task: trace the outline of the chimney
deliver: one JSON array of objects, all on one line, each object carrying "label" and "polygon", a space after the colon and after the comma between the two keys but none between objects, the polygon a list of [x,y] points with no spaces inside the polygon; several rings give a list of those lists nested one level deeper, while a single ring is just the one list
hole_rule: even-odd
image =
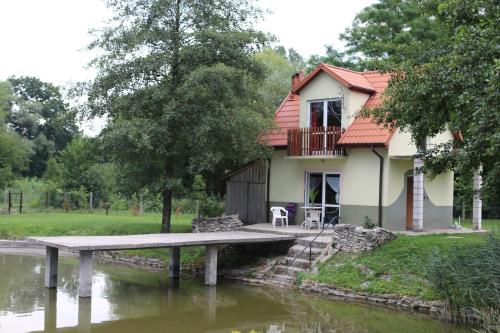
[{"label": "chimney", "polygon": [[296,73],[292,75],[291,86],[291,91],[292,89],[292,93],[298,85],[304,78],[304,72],[302,69],[301,71]]}]

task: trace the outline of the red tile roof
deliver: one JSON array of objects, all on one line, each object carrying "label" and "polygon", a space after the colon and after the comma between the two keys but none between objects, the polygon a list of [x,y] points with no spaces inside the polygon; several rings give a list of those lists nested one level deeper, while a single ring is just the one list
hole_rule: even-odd
[{"label": "red tile roof", "polygon": [[294,92],[297,93],[318,75],[319,73],[324,72],[328,74],[345,86],[350,89],[360,90],[364,92],[370,93],[374,93],[375,91],[374,87],[371,84],[364,76],[361,72],[357,72],[347,69],[322,63],[321,63],[302,81],[295,87]]},{"label": "red tile roof", "polygon": [[300,100],[299,95],[290,92],[278,108],[274,117],[274,121],[276,128],[262,135],[260,139],[271,146],[287,146],[287,129],[291,128],[295,128],[299,126]]},{"label": "red tile roof", "polygon": [[[370,108],[379,104],[381,100],[381,95],[388,83],[390,75],[375,71],[365,72],[358,72],[338,67],[325,64],[320,64],[316,69],[294,87],[293,91],[288,94],[275,113],[274,120],[276,128],[262,135],[260,140],[272,146],[278,147],[287,145],[287,129],[299,127],[300,99],[299,93],[302,88],[322,71],[327,73],[350,89],[359,90],[371,94],[364,106]],[[382,144],[387,145],[392,135],[392,131],[388,128],[377,124],[370,118],[365,118],[357,117],[347,129],[340,139],[338,144],[349,145],[361,145]]]},{"label": "red tile roof", "polygon": [[[390,128],[376,124],[371,117],[364,118],[360,117],[356,117],[339,140],[338,144],[347,145],[361,145],[382,144],[387,146],[392,136],[393,132]],[[374,87],[375,93],[371,95],[363,107],[372,108],[381,103],[381,96],[387,85],[390,78],[390,74],[373,71],[360,73],[370,82],[370,84]]]}]

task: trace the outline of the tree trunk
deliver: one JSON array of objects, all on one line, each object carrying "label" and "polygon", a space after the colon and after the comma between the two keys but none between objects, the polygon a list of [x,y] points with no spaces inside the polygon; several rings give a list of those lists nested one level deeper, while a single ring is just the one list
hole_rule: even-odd
[{"label": "tree trunk", "polygon": [[[171,223],[172,201],[172,188],[166,188],[162,193],[163,203],[162,216],[161,233],[170,233],[171,227]],[[171,162],[167,162],[165,165],[165,175],[167,180],[173,176],[173,168]]]},{"label": "tree trunk", "polygon": [[[176,91],[180,83],[179,71],[180,59],[180,40],[181,0],[177,0],[175,4],[175,18],[172,45],[173,51],[171,63],[171,90],[172,96],[175,96]],[[163,201],[162,218],[161,233],[170,233],[171,225],[172,199],[172,188],[166,188],[162,193]],[[165,175],[167,180],[173,176],[173,166],[171,161],[167,161],[165,165]]]}]

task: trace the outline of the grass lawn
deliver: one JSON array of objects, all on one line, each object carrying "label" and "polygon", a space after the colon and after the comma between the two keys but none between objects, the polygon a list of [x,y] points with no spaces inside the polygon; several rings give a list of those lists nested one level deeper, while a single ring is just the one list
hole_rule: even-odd
[{"label": "grass lawn", "polygon": [[[0,238],[7,239],[14,239],[29,236],[99,235],[117,235],[159,233],[161,224],[161,214],[146,214],[139,216],[134,216],[129,214],[119,214],[115,213],[107,216],[101,212],[90,213],[76,212],[43,212],[41,213],[30,213],[18,215],[0,215]],[[190,232],[193,215],[185,214],[187,215],[172,216],[172,232]]]},{"label": "grass lawn", "polygon": [[[495,231],[495,232],[500,234],[500,220],[498,219],[483,219],[482,222],[482,229],[486,230]],[[462,223],[462,227],[468,228],[472,228],[472,220],[464,220]]]},{"label": "grass lawn", "polygon": [[[159,233],[161,224],[161,214],[146,214],[139,216],[134,216],[129,213],[111,213],[107,216],[102,212],[57,212],[30,213],[18,215],[0,215],[0,239],[19,239],[28,236],[66,236],[89,235],[121,235],[136,234]],[[185,265],[194,265],[201,263],[204,252],[203,247],[190,247],[181,249],[181,262]],[[194,216],[190,214],[183,214],[178,216],[172,215],[172,232],[191,232],[191,222]],[[141,250],[122,251],[124,255],[149,257],[158,258],[166,262],[168,261],[168,251],[164,249],[145,249]]]},{"label": "grass lawn", "polygon": [[486,234],[464,234],[450,235],[441,234],[437,235],[413,236],[399,235],[397,239],[383,246],[376,251],[357,254],[338,253],[326,262],[320,265],[318,272],[314,274],[307,274],[305,278],[334,286],[348,288],[358,291],[416,296],[423,299],[433,300],[437,298],[430,285],[425,278],[426,267],[433,252],[437,248],[441,250],[450,250],[453,246],[468,247],[473,251],[474,245],[484,242],[487,236]]}]

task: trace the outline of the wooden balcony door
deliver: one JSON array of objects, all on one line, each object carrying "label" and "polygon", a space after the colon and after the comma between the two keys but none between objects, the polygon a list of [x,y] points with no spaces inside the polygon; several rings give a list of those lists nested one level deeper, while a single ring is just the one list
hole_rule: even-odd
[{"label": "wooden balcony door", "polygon": [[312,101],[308,103],[308,117],[309,137],[305,139],[307,147],[303,147],[309,152],[309,155],[330,154],[329,150],[332,150],[339,136],[336,135],[338,131],[340,135],[342,109],[342,101],[339,99],[326,100]]}]

